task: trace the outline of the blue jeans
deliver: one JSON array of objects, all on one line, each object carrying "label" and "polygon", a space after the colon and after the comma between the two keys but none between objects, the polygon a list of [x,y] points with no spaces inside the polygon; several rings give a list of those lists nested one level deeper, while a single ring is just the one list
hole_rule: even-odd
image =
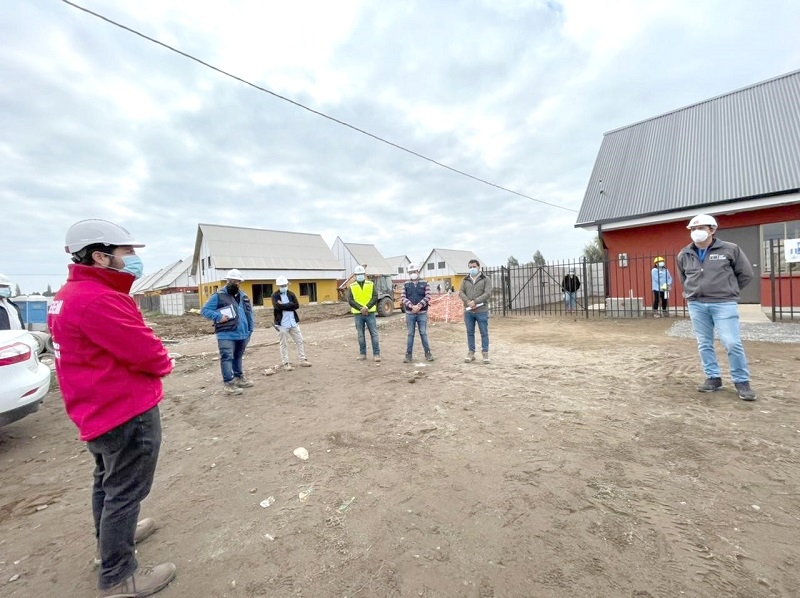
[{"label": "blue jeans", "polygon": [[95,530],[101,562],[98,585],[99,589],[106,589],[120,583],[134,573],[138,566],[135,554],[134,538],[141,501],[148,495],[152,485],[161,443],[161,426],[159,409],[157,405],[86,444],[95,459],[94,481],[92,495],[92,502]]},{"label": "blue jeans", "polygon": [[406,321],[408,332],[406,354],[411,355],[413,352],[413,347],[416,329],[418,325],[422,345],[426,355],[430,353],[430,349],[427,334],[427,324],[428,316],[427,312],[421,312],[416,314],[412,313],[406,313]]},{"label": "blue jeans", "polygon": [[565,302],[565,306],[567,310],[576,310],[576,292],[571,292],[565,291],[564,294]]},{"label": "blue jeans", "polygon": [[368,328],[371,340],[373,356],[380,355],[379,343],[376,320],[376,315],[373,311],[366,316],[359,314],[354,314],[354,320],[358,338],[360,355],[366,355],[365,325]]},{"label": "blue jeans", "polygon": [[734,383],[745,382],[750,379],[746,358],[740,337],[738,307],[737,302],[709,303],[694,301],[687,302],[692,325],[697,341],[699,353],[703,369],[707,378],[721,378],[721,373],[714,347],[714,327],[717,331],[722,344],[727,352],[731,376]]},{"label": "blue jeans", "polygon": [[489,315],[488,311],[475,313],[465,310],[464,317],[467,332],[468,352],[475,352],[475,325],[477,321],[481,339],[481,352],[489,352],[488,319]]},{"label": "blue jeans", "polygon": [[250,337],[241,340],[217,339],[220,355],[220,364],[224,384],[230,382],[235,378],[243,377],[243,367],[242,362],[244,353]]}]

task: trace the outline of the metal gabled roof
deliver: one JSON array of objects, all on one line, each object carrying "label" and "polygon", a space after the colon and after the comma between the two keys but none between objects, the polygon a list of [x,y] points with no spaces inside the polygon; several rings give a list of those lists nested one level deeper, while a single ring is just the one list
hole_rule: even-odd
[{"label": "metal gabled roof", "polygon": [[800,189],[800,70],[606,133],[603,139],[576,223],[577,227],[594,225],[754,198],[794,192]]},{"label": "metal gabled roof", "polygon": [[301,233],[207,224],[199,224],[191,270],[192,274],[196,273],[200,252],[201,243],[205,241],[213,258],[215,268],[224,270],[234,268],[246,270],[322,270],[342,271],[342,267],[320,234]]},{"label": "metal gabled roof", "polygon": [[343,243],[345,248],[348,250],[358,264],[367,265],[367,271],[371,274],[389,275],[396,274],[396,269],[391,266],[376,247],[370,244],[348,243]]},{"label": "metal gabled roof", "polygon": [[420,267],[428,261],[434,253],[443,258],[446,264],[450,267],[458,274],[468,274],[468,262],[472,260],[477,260],[479,264],[483,267],[488,265],[473,252],[468,250],[459,250],[434,248],[420,264]]}]

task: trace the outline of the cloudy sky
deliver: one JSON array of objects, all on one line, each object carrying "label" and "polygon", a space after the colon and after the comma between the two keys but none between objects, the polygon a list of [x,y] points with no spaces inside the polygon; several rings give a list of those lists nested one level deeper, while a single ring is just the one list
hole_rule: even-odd
[{"label": "cloudy sky", "polygon": [[339,235],[345,242],[374,243],[386,257],[403,254],[419,261],[434,247],[472,250],[490,265],[504,264],[510,255],[527,262],[538,248],[548,260],[577,257],[592,235],[572,227],[604,132],[800,68],[800,3],[793,0],[443,0],[296,2],[181,0],[76,0],[79,4],[280,95],[479,178],[564,208],[537,203],[454,173],[239,82],[57,0],[4,0],[0,28],[0,268],[28,292],[57,289],[65,278],[64,231],[78,219],[98,217],[120,222],[148,247],[140,251],[147,273],[192,254],[198,222],[320,233],[330,246]]}]

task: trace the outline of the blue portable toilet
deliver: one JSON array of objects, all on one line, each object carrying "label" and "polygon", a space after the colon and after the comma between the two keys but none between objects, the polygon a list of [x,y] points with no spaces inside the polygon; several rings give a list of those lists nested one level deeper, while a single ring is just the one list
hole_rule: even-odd
[{"label": "blue portable toilet", "polygon": [[47,322],[48,298],[41,295],[31,295],[29,296],[22,296],[14,297],[13,301],[19,306],[23,319],[28,330],[47,331]]}]

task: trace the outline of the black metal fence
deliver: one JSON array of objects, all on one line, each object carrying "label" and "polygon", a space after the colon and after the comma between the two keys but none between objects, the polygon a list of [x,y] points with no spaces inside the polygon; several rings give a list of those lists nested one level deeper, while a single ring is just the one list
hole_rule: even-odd
[{"label": "black metal fence", "polygon": [[[484,272],[493,279],[492,307],[494,312],[503,315],[549,315],[572,314],[582,317],[638,318],[643,317],[689,317],[676,267],[676,253],[662,253],[650,255],[630,256],[622,253],[617,259],[590,263],[582,260],[569,260],[536,265],[505,266],[485,268]],[[770,240],[768,261],[769,281],[759,277],[750,284],[761,285],[761,306],[773,321],[800,320],[800,264],[787,260],[783,240]],[[577,277],[581,285],[574,294],[574,305],[565,290],[566,278],[571,272]],[[664,260],[665,268],[658,269],[655,262]]]},{"label": "black metal fence", "polygon": [[[675,254],[665,254],[623,257],[617,260],[590,262],[579,260],[551,262],[541,265],[502,266],[483,270],[493,279],[493,310],[502,314],[547,315],[574,314],[583,317],[603,317],[626,318],[687,316],[675,267]],[[570,275],[576,276],[580,284],[572,297],[568,292],[576,286],[570,279]],[[663,259],[666,267],[660,270],[655,266],[656,258]],[[659,289],[654,294],[653,286]]]},{"label": "black metal fence", "polygon": [[[772,321],[779,321],[800,319],[800,264],[787,260],[785,243],[790,241],[770,239],[769,244],[769,277],[771,316]],[[794,250],[800,252],[800,246]]]}]

